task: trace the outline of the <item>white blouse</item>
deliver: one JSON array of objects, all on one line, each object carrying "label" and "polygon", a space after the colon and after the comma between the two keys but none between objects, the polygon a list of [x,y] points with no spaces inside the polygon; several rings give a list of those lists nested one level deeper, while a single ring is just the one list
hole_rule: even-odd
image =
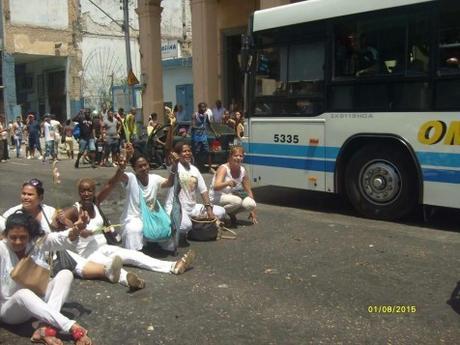
[{"label": "white blouse", "polygon": [[[17,291],[23,287],[12,279],[10,275],[11,272],[20,259],[18,258],[16,254],[10,247],[6,239],[0,240],[0,306],[12,296]],[[73,243],[69,240],[68,236],[70,230],[59,232],[55,232],[46,234],[44,239],[38,246],[31,242],[27,246],[26,251],[38,265],[50,269],[46,259],[47,256],[45,252],[52,250],[56,250],[69,249],[73,247]]]}]

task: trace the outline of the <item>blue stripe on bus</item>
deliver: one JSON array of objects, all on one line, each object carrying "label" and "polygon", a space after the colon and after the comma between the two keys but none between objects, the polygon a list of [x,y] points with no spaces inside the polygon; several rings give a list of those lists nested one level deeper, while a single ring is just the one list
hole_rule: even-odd
[{"label": "blue stripe on bus", "polygon": [[254,156],[249,154],[245,156],[245,162],[252,165],[256,165],[278,167],[305,170],[309,170],[325,172],[334,172],[335,168],[335,162],[331,161],[319,160],[306,159],[292,158],[276,157],[262,156]]},{"label": "blue stripe on bus", "polygon": [[[340,149],[339,147],[326,146],[311,146],[297,145],[262,143],[245,143],[244,146],[245,150],[248,154],[271,155],[302,157],[313,158],[336,159],[339,153]],[[427,165],[449,167],[460,167],[460,154],[454,153],[430,152],[417,151],[416,154],[421,165]]]},{"label": "blue stripe on bus", "polygon": [[[253,165],[276,167],[304,170],[308,170],[333,173],[335,169],[335,162],[331,161],[306,159],[260,156],[247,155],[245,158],[246,163]],[[460,184],[460,170],[434,169],[422,169],[424,181]]]},{"label": "blue stripe on bus", "polygon": [[244,147],[245,151],[250,154],[273,155],[305,157],[314,158],[318,158],[335,159],[338,155],[340,149],[336,147],[320,146],[291,145],[287,144],[275,144],[253,143],[245,144]]},{"label": "blue stripe on bus", "polygon": [[449,183],[460,184],[460,171],[458,170],[433,169],[422,169],[424,181],[437,182]]},{"label": "blue stripe on bus", "polygon": [[418,158],[421,165],[441,166],[446,167],[460,167],[460,154],[451,153],[431,152],[422,152],[418,151],[416,154]]}]

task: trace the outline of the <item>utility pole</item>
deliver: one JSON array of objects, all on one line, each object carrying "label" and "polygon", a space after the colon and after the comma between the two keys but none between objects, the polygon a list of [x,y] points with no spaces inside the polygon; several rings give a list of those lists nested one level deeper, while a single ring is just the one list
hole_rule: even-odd
[{"label": "utility pole", "polygon": [[3,0],[0,0],[0,42],[1,40],[0,49],[0,64],[1,72],[0,87],[3,91],[3,97],[2,101],[4,106],[3,105],[3,109],[0,109],[0,112],[5,114],[5,125],[7,124],[9,119],[8,117],[10,113],[9,108],[9,104],[7,95],[7,91],[4,86],[5,74],[6,67],[5,66],[4,52],[5,46],[4,37],[5,39],[4,30]]},{"label": "utility pole", "polygon": [[122,0],[124,17],[123,23],[123,27],[125,38],[126,59],[127,67],[128,91],[128,98],[129,106],[135,106],[135,97],[133,86],[129,82],[130,75],[132,75],[132,68],[131,53],[130,46],[129,23],[129,15],[128,0]]}]

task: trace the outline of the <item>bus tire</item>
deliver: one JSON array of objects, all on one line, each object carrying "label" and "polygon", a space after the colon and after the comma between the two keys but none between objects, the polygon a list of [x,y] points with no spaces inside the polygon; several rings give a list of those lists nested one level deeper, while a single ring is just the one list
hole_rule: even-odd
[{"label": "bus tire", "polygon": [[345,188],[347,196],[355,209],[362,215],[369,218],[388,220],[399,219],[411,212],[417,203],[418,195],[418,184],[414,165],[409,156],[399,147],[392,145],[385,147],[378,145],[371,145],[361,149],[353,155],[346,166],[345,175]]}]

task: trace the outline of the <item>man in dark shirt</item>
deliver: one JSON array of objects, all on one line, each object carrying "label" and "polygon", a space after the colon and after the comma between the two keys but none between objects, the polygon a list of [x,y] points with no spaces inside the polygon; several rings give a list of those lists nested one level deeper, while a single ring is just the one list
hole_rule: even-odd
[{"label": "man in dark shirt", "polygon": [[40,154],[39,159],[43,159],[43,154],[41,149],[40,140],[40,125],[38,121],[36,119],[34,114],[30,113],[28,116],[26,126],[27,126],[28,136],[29,154],[28,159],[33,158],[35,154],[35,149],[37,149],[39,153]]},{"label": "man in dark shirt", "polygon": [[95,149],[96,151],[95,142],[94,127],[91,118],[91,114],[89,111],[85,111],[84,116],[78,115],[72,120],[79,122],[80,131],[79,152],[75,164],[75,168],[79,168],[79,161],[84,152],[87,151],[91,161],[91,165],[94,169],[96,167],[95,162]]}]

